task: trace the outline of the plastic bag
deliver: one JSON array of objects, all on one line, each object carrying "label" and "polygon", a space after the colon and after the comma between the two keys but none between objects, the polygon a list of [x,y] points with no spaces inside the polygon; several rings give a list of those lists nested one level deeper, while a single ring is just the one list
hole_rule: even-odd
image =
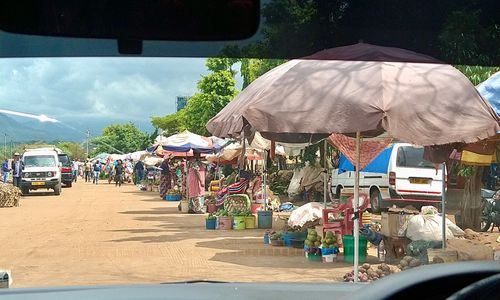
[{"label": "plastic bag", "polygon": [[294,210],[289,217],[288,224],[290,227],[301,226],[310,221],[314,221],[322,217],[322,211],[323,207],[322,204],[316,202],[312,202],[304,205]]},{"label": "plastic bag", "polygon": [[[438,241],[442,240],[442,225],[441,217],[437,215],[416,215],[410,217],[408,221],[408,225],[406,233],[406,236],[413,241],[419,240],[424,241]],[[454,238],[452,231],[446,226],[446,238]]]}]

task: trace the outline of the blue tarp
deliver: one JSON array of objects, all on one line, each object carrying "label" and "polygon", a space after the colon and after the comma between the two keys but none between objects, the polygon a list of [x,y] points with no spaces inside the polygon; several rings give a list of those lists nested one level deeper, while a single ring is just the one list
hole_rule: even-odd
[{"label": "blue tarp", "polygon": [[486,99],[487,99],[494,110],[498,114],[496,115],[500,115],[500,72],[497,72],[479,85],[477,88],[480,94]]},{"label": "blue tarp", "polygon": [[[392,152],[393,146],[393,145],[387,148],[383,151],[370,163],[363,169],[361,171],[365,172],[374,173],[387,173],[390,156]],[[354,171],[354,165],[342,154],[339,159],[339,166],[338,175],[348,171]]]}]

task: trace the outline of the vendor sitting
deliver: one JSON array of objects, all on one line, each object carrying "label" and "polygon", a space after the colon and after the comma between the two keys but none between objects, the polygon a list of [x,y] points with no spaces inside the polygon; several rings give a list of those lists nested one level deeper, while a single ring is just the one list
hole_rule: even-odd
[{"label": "vendor sitting", "polygon": [[223,205],[226,197],[227,195],[240,194],[245,193],[248,187],[251,178],[251,174],[247,171],[241,170],[239,173],[239,181],[236,182],[220,190],[216,195],[216,206],[219,207]]}]

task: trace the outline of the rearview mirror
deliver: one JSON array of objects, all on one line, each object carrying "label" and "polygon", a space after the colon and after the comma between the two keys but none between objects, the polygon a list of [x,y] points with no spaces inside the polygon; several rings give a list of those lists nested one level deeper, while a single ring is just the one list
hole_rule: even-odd
[{"label": "rearview mirror", "polygon": [[169,0],[74,0],[70,1],[50,0],[43,1],[35,0],[18,0],[16,1],[0,1],[0,30],[15,33],[35,35],[84,38],[115,39],[122,41],[163,40],[186,41],[204,41],[237,40],[245,39],[254,35],[258,28],[260,19],[260,0],[212,0],[208,1],[192,0],[173,1]]}]

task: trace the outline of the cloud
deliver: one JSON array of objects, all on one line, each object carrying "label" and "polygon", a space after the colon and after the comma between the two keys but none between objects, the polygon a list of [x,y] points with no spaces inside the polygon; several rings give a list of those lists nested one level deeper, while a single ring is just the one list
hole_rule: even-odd
[{"label": "cloud", "polygon": [[198,58],[18,58],[0,60],[0,108],[16,110],[37,114],[42,114],[75,124],[86,124],[90,122],[101,124],[129,121],[144,124],[149,123],[149,117],[168,114],[175,112],[175,100],[177,95],[190,95],[196,92],[196,83],[207,71],[204,65],[206,59]]}]

